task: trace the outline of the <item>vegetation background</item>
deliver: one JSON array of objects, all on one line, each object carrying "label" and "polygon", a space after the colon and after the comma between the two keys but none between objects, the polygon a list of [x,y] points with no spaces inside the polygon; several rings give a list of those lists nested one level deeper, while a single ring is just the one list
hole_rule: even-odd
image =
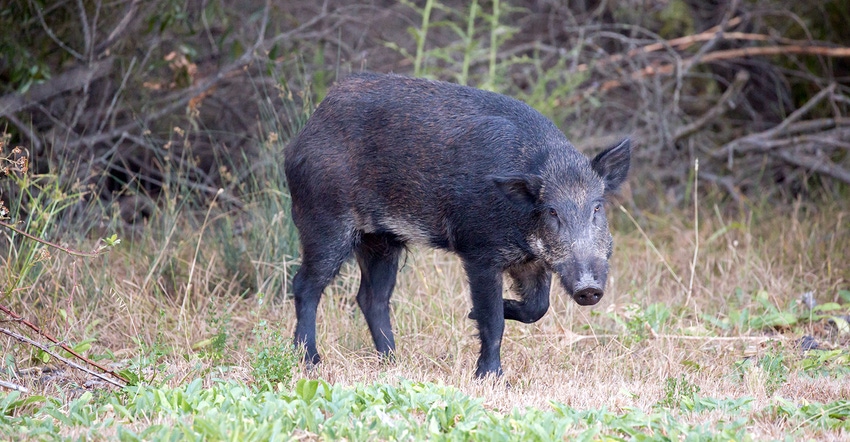
[{"label": "vegetation background", "polygon": [[[530,0],[243,1],[201,0],[16,0],[0,5],[0,141],[5,176],[0,177],[2,291],[0,321],[0,436],[14,438],[326,438],[625,438],[844,438],[850,428],[850,324],[850,1]],[[353,299],[360,273],[352,264],[326,292],[320,311],[320,348],[327,360],[316,372],[303,372],[289,346],[294,319],[287,283],[298,262],[298,238],[289,218],[281,151],[337,78],[361,70],[402,73],[468,84],[520,98],[550,117],[588,156],[628,135],[635,145],[631,181],[609,211],[616,240],[609,294],[598,307],[579,310],[554,289],[552,310],[536,325],[509,324],[502,358],[511,386],[471,381],[476,345],[463,274],[455,259],[438,251],[414,250],[404,264],[392,306],[400,353],[396,365],[375,359],[366,327]]]}]

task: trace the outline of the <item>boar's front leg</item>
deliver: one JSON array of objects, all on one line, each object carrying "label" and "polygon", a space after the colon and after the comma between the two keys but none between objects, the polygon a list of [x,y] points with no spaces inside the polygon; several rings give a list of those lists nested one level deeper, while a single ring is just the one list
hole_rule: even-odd
[{"label": "boar's front leg", "polygon": [[395,349],[394,339],[390,319],[389,301],[395,285],[399,258],[404,245],[394,237],[386,235],[363,234],[355,250],[357,260],[361,270],[361,278],[360,287],[356,299],[365,317],[376,348],[382,356],[390,356]]},{"label": "boar's front leg", "polygon": [[508,269],[509,274],[514,282],[514,289],[521,299],[517,300],[508,299],[504,300],[504,319],[514,320],[526,323],[532,323],[538,321],[548,311],[550,300],[551,272],[546,269],[542,262],[533,262]]},{"label": "boar's front leg", "polygon": [[498,376],[503,375],[500,360],[500,349],[504,328],[504,314],[502,292],[502,270],[491,265],[465,261],[465,267],[469,281],[472,301],[472,310],[468,317],[477,321],[481,349],[477,364],[476,377],[481,378],[494,374]]}]

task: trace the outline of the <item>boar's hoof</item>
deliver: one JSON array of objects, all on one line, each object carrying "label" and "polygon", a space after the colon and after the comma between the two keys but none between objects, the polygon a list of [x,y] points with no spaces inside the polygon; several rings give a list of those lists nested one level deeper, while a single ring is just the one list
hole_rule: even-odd
[{"label": "boar's hoof", "polygon": [[580,305],[584,306],[593,305],[599,302],[603,295],[603,293],[601,289],[597,287],[587,287],[577,291],[573,297],[576,302]]},{"label": "boar's hoof", "polygon": [[301,360],[304,362],[305,366],[308,370],[308,371],[313,370],[321,363],[321,358],[319,354],[315,353],[311,355],[305,353]]}]

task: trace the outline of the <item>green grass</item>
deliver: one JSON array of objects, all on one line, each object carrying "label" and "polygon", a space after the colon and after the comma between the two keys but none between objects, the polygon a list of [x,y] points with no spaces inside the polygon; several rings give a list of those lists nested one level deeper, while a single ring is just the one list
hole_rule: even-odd
[{"label": "green grass", "polygon": [[[756,419],[771,417],[785,420],[798,429],[788,433],[789,438],[801,435],[804,428],[817,431],[850,430],[850,401],[844,400],[798,406],[780,397],[755,410],[752,398],[714,399],[691,394],[675,408],[662,408],[649,412],[633,409],[613,411],[605,409],[581,410],[556,402],[541,408],[530,407],[499,411],[451,386],[400,379],[378,384],[331,385],[324,381],[302,379],[291,389],[258,390],[240,382],[216,380],[206,382],[195,380],[175,388],[146,386],[130,387],[119,393],[96,396],[88,392],[64,404],[53,399],[38,397],[22,399],[18,393],[0,395],[0,434],[6,437],[49,440],[100,439],[106,436],[119,440],[285,440],[302,438],[325,440],[568,440],[754,440],[760,437],[750,430]],[[719,411],[731,417],[709,425],[691,423],[692,417]]]}]

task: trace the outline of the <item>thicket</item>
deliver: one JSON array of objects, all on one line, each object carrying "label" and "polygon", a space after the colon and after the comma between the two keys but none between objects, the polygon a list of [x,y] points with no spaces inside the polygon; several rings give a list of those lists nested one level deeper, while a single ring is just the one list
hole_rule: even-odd
[{"label": "thicket", "polygon": [[[219,202],[231,210],[244,207],[249,178],[260,168],[276,168],[282,147],[337,76],[360,70],[391,71],[449,80],[492,89],[523,99],[553,118],[580,148],[591,152],[626,134],[636,139],[635,174],[641,181],[630,188],[643,207],[684,203],[694,159],[701,158],[700,180],[744,206],[753,198],[785,201],[798,196],[847,197],[850,169],[850,2],[842,0],[820,2],[716,0],[532,1],[372,1],[354,5],[349,2],[180,0],[62,1],[24,0],[5,4],[0,11],[0,125],[11,137],[5,145],[25,148],[34,173],[54,175],[64,191],[84,194],[63,210],[62,220],[74,220],[84,233],[109,219],[127,226],[148,218],[174,191],[169,186],[186,186],[203,206],[223,187]],[[5,186],[2,198],[14,200],[15,190]],[[271,152],[260,152],[272,136]]]}]

